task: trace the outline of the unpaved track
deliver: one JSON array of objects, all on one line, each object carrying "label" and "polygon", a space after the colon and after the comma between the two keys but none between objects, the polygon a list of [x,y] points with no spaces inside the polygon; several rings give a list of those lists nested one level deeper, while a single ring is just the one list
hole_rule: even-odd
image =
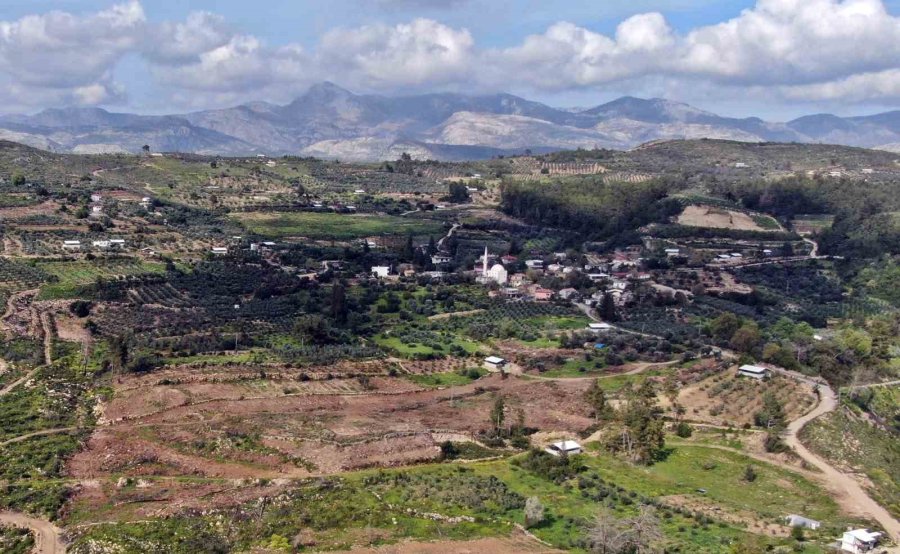
[{"label": "unpaved track", "polygon": [[4,447],[10,444],[21,442],[34,437],[66,433],[74,432],[78,431],[79,427],[67,427],[61,428],[48,429],[37,431],[23,435],[18,436],[0,443],[0,447]]},{"label": "unpaved track", "polygon": [[619,373],[612,373],[592,376],[576,377],[547,377],[539,375],[529,374],[524,375],[529,379],[549,381],[571,382],[600,380],[623,376],[637,375],[655,367],[665,367],[679,363],[679,360],[672,360],[674,361],[652,363],[648,362],[637,363],[635,368]]},{"label": "unpaved track", "polygon": [[13,512],[0,512],[0,523],[17,527],[30,529],[35,535],[36,543],[32,553],[39,554],[62,554],[66,552],[66,547],[61,537],[62,531],[57,527],[48,521]]},{"label": "unpaved track", "polygon": [[[61,537],[61,530],[48,521],[15,512],[0,512],[0,523],[29,529],[36,535],[36,543],[33,553],[38,554],[62,554],[67,551]],[[51,434],[64,431],[59,429],[41,431],[20,436],[2,443],[0,443],[0,447],[36,436]],[[34,376],[39,369],[35,369],[0,391],[0,396],[6,395],[22,383]],[[76,430],[73,428],[65,430]],[[6,364],[4,359],[2,364]]]},{"label": "unpaved track", "polygon": [[10,393],[17,387],[30,379],[35,375],[40,368],[36,368],[31,371],[25,375],[14,381],[2,389],[0,389],[0,397]]},{"label": "unpaved track", "polygon": [[831,387],[819,386],[820,402],[814,409],[805,415],[789,423],[784,439],[786,444],[794,450],[801,458],[821,471],[824,479],[833,490],[841,492],[838,502],[855,512],[864,514],[876,520],[895,542],[900,542],[900,523],[885,509],[871,498],[857,481],[850,476],[841,472],[805,447],[798,438],[798,434],[807,423],[836,409],[839,404],[837,397]]},{"label": "unpaved track", "polygon": [[[799,432],[809,422],[836,409],[839,404],[836,394],[829,386],[802,374],[780,368],[773,368],[777,372],[804,383],[817,386],[820,400],[816,407],[806,414],[789,423],[784,438],[785,443],[802,459],[822,472],[822,479],[837,496],[836,500],[849,511],[867,516],[877,521],[896,543],[900,543],[900,523],[884,508],[870,497],[859,483],[851,476],[843,473],[809,450],[798,439]],[[597,317],[589,307],[583,304],[576,304],[587,316],[596,321]],[[737,355],[727,350],[721,350],[724,358],[736,359]],[[614,327],[619,330],[643,336],[655,336]],[[776,461],[767,461],[797,471],[788,464],[780,464]]]}]

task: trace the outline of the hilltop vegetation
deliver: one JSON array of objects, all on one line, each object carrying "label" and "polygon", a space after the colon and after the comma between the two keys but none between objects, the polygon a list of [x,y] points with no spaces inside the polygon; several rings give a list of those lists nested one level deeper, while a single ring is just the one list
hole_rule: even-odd
[{"label": "hilltop vegetation", "polygon": [[[866,459],[841,469],[865,473],[869,496],[896,512],[897,388],[867,386],[900,379],[900,313],[896,292],[896,156],[837,147],[678,141],[628,151],[577,151],[455,163],[415,161],[409,154],[376,164],[339,163],[305,158],[228,158],[167,154],[73,156],[0,144],[0,332],[0,417],[0,508],[50,519],[66,531],[72,552],[303,552],[372,547],[406,541],[475,541],[467,544],[617,552],[633,550],[716,553],[821,552],[848,526],[891,528],[879,515],[856,515],[789,446],[788,425],[818,405],[828,386],[844,394],[842,409],[813,422],[801,437],[835,465],[863,453]],[[782,519],[792,512],[822,521],[819,531],[790,530]],[[737,373],[742,364],[764,365],[771,374],[758,381]],[[23,549],[30,539],[3,532],[0,545]]]}]

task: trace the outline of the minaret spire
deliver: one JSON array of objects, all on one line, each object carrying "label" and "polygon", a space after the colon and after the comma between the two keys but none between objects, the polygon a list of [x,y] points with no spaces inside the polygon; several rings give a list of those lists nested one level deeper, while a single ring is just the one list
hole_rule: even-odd
[{"label": "minaret spire", "polygon": [[485,246],[483,261],[483,272],[482,274],[484,278],[487,278],[488,272],[488,248],[489,247]]}]

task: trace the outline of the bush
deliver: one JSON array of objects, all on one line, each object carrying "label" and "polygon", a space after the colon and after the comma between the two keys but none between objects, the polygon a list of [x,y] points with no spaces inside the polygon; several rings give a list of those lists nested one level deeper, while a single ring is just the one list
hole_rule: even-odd
[{"label": "bush", "polygon": [[677,436],[683,438],[687,438],[691,436],[693,431],[692,427],[684,421],[678,423],[675,431]]},{"label": "bush", "polygon": [[758,475],[756,471],[752,465],[748,465],[745,469],[743,480],[749,483],[753,482],[757,479]]}]

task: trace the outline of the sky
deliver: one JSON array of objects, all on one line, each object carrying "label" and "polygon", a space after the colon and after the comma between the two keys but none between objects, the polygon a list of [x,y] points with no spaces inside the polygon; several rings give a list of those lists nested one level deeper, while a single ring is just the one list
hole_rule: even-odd
[{"label": "sky", "polygon": [[288,102],[316,83],[328,80],[355,92],[400,95],[428,92],[511,93],[559,107],[591,107],[624,95],[668,98],[725,115],[784,120],[811,113],[864,114],[900,108],[900,0],[420,0],[3,0],[0,12],[0,111],[32,113],[48,107],[89,106],[142,113],[171,113],[225,107],[251,101]]}]

